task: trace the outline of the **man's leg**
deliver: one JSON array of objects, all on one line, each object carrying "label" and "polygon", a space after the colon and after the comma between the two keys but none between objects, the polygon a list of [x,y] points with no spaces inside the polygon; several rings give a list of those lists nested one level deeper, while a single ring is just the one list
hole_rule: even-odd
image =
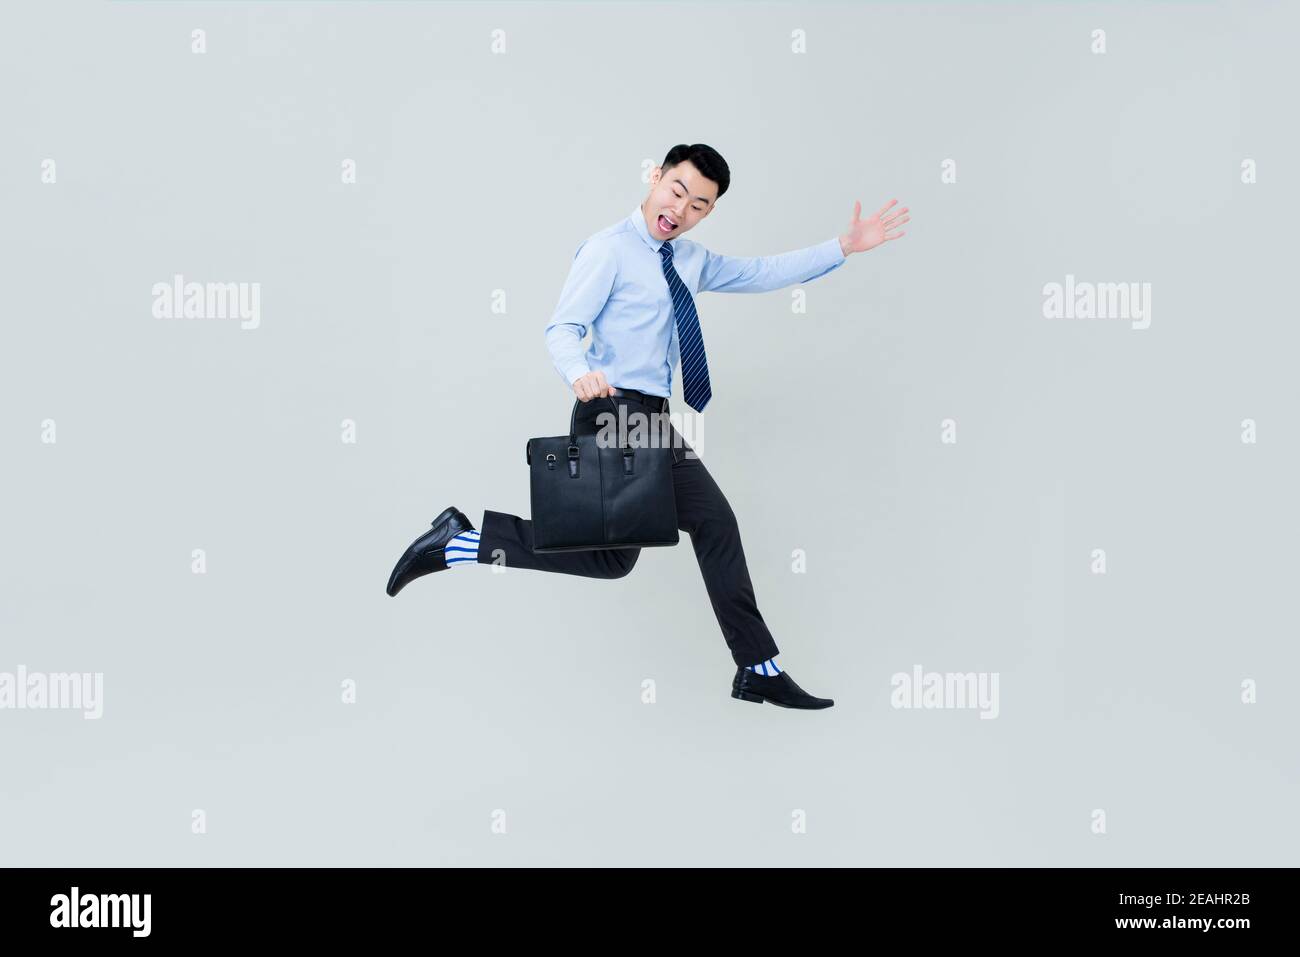
[{"label": "man's leg", "polygon": [[631,571],[640,553],[641,548],[603,549],[539,554],[533,552],[533,522],[511,514],[485,509],[478,549],[478,563],[501,564],[508,568],[524,568],[605,579],[621,578]]},{"label": "man's leg", "polygon": [[430,529],[409,545],[392,570],[386,589],[388,594],[395,597],[408,583],[428,574],[477,563],[506,565],[597,578],[621,578],[632,570],[641,548],[633,548],[533,554],[533,522],[505,513],[486,510],[482,529],[475,530],[469,517],[454,507],[448,507],[433,520]]},{"label": "man's leg", "polygon": [[675,461],[672,469],[679,528],[689,534],[712,606],[735,663],[743,667],[775,657],[779,650],[758,609],[743,550],[737,521],[723,493],[698,457],[686,455],[683,449],[675,449]]}]

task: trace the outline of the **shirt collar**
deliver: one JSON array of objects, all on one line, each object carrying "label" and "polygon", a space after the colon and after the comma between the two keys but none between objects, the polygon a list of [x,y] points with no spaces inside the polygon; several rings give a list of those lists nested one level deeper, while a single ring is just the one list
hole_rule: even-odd
[{"label": "shirt collar", "polygon": [[658,252],[664,241],[653,238],[649,233],[640,204],[638,204],[634,209],[630,217],[638,233],[644,242],[652,249]]}]

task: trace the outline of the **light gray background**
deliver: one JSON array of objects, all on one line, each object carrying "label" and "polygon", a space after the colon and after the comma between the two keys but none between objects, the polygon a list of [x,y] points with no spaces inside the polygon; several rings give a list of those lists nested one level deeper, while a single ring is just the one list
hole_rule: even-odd
[{"label": "light gray background", "polygon": [[[6,864],[610,864],[1159,865],[1296,864],[1296,386],[1296,28],[1290,4],[570,4],[108,2],[6,5],[0,11],[0,254],[3,282],[0,670],[103,671],[105,714],[0,710],[0,856]],[[579,241],[624,216],[645,194],[641,163],[695,140],[719,148],[733,169],[732,190],[691,238],[728,255],[766,255],[823,241],[894,196],[913,211],[907,234],[807,286],[808,314],[791,315],[789,292],[700,297],[715,397],[706,414],[703,458],[737,511],[756,594],[793,677],[837,706],[808,714],[731,700],[732,666],[689,547],[646,550],[631,576],[616,582],[476,567],[419,580],[394,601],[382,589],[399,553],[445,505],[529,514],[524,440],[561,431],[571,404],[541,337]],[[179,272],[191,280],[261,282],[262,326],[152,318],[150,286]],[[891,708],[890,675],[925,670],[999,672],[1001,716]],[[1069,273],[1086,282],[1152,282],[1153,323],[1044,319],[1041,288]],[[190,574],[191,549],[207,549],[208,574]],[[1106,549],[1109,573],[1090,574],[1091,549]],[[957,445],[940,444],[941,419],[957,420]],[[1259,681],[1258,704],[1239,702],[1244,678]],[[1258,162],[1258,185],[1240,183],[1242,159]],[[191,29],[207,30],[208,53],[190,53]],[[1259,422],[1258,445],[1239,441],[1246,417]],[[339,182],[344,158],[358,162],[358,184]],[[57,445],[39,442],[44,418],[57,420]],[[358,682],[357,704],[339,703],[342,680]],[[43,159],[57,161],[58,184],[39,182]],[[789,52],[793,29],[807,30],[807,54]],[[491,290],[506,290],[508,314],[490,312]],[[1107,31],[1108,54],[1089,52],[1095,28]],[[342,419],[357,421],[357,444],[340,442]],[[1106,835],[1090,833],[1092,809],[1107,812]],[[793,549],[807,551],[807,574],[790,572]],[[207,834],[190,833],[193,809],[207,812]],[[657,682],[657,704],[640,703],[644,678]],[[807,812],[807,834],[791,834],[793,810]],[[488,51],[499,27],[509,52]]]}]

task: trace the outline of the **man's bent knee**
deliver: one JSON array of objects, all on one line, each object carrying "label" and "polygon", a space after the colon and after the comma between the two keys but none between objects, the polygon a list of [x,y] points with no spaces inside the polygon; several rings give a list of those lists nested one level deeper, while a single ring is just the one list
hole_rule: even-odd
[{"label": "man's bent knee", "polygon": [[611,550],[608,555],[609,560],[607,577],[613,579],[625,577],[631,572],[636,563],[639,556],[639,548],[638,550],[626,551]]}]

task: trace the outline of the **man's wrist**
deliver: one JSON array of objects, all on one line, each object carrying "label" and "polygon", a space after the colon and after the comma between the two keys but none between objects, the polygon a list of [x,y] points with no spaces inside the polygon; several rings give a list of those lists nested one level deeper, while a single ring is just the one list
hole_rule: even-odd
[{"label": "man's wrist", "polygon": [[838,238],[841,251],[846,258],[850,254],[851,250],[850,244],[845,236],[841,234]]}]

